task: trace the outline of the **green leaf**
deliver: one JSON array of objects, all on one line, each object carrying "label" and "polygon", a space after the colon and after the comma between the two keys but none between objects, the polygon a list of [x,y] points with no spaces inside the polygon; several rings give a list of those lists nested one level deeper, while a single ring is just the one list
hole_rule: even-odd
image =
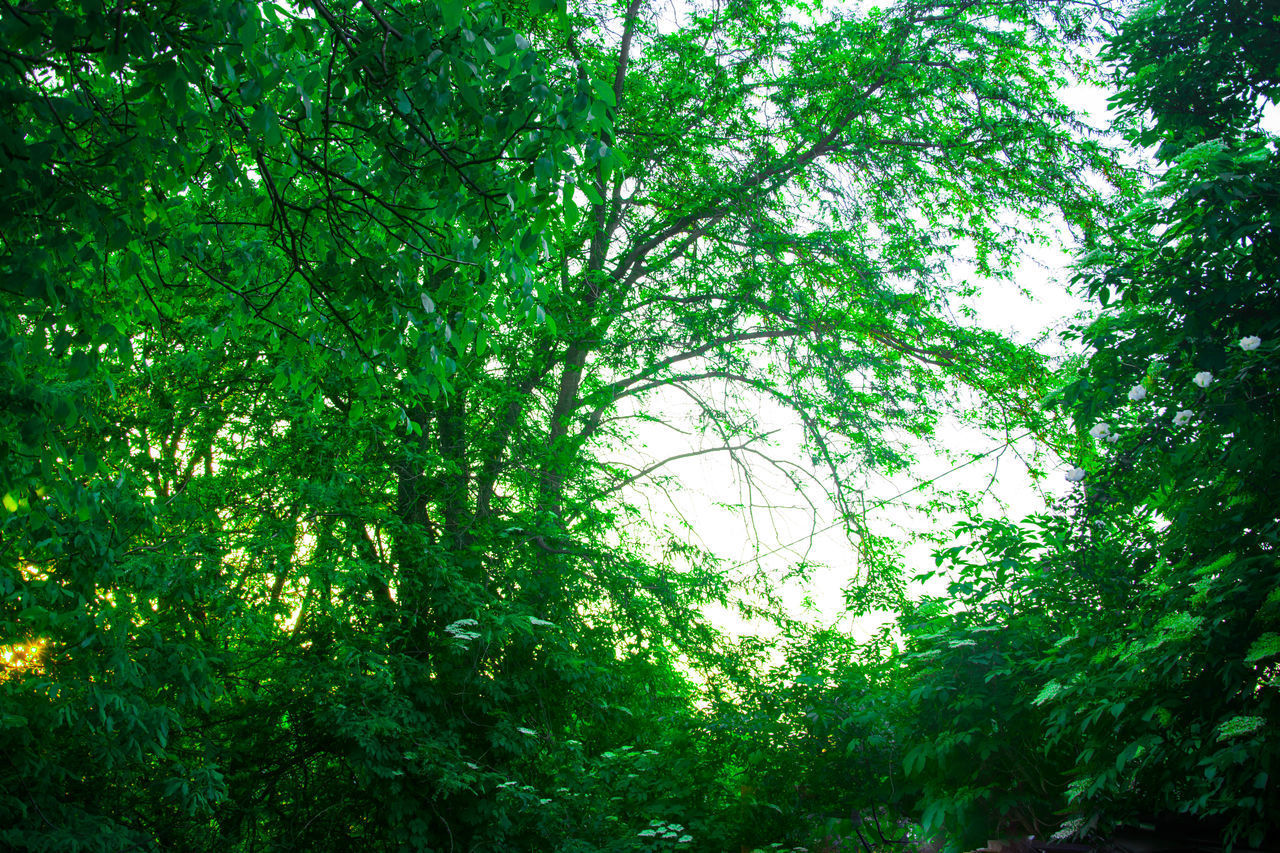
[{"label": "green leaf", "polygon": [[1250,647],[1243,661],[1248,664],[1253,664],[1280,654],[1280,634],[1272,633],[1265,633],[1257,638]]},{"label": "green leaf", "polygon": [[1222,741],[1244,736],[1257,731],[1267,725],[1264,717],[1248,715],[1236,715],[1224,721],[1217,726],[1217,740]]},{"label": "green leaf", "polygon": [[1117,771],[1121,771],[1130,761],[1144,751],[1144,746],[1139,742],[1134,741],[1128,744],[1117,756],[1115,763],[1115,767]]}]

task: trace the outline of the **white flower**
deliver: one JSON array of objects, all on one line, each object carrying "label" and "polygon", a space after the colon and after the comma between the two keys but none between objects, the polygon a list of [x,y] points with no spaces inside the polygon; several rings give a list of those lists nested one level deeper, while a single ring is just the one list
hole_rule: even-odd
[{"label": "white flower", "polygon": [[1147,389],[1143,386],[1139,384],[1132,387],[1128,393],[1128,399],[1135,402],[1143,400],[1147,395]]},{"label": "white flower", "polygon": [[1105,423],[1099,423],[1090,429],[1089,434],[1096,439],[1103,439],[1111,433],[1111,429],[1109,425]]},{"label": "white flower", "polygon": [[1261,339],[1257,336],[1247,336],[1242,338],[1239,342],[1241,349],[1247,352],[1258,349],[1261,344]]},{"label": "white flower", "polygon": [[1117,442],[1120,438],[1120,434],[1117,432],[1113,432],[1106,436],[1103,440],[1108,443],[1113,444]]},{"label": "white flower", "polygon": [[446,626],[444,630],[455,638],[465,643],[474,640],[479,639],[481,635],[477,631],[467,630],[478,626],[478,622],[474,619],[467,618],[465,619],[460,619]]},{"label": "white flower", "polygon": [[1193,411],[1184,409],[1177,412],[1173,419],[1173,424],[1176,426],[1181,426],[1186,424],[1193,418]]},{"label": "white flower", "polygon": [[1073,467],[1064,474],[1066,480],[1073,483],[1082,481],[1085,477],[1086,473],[1084,469],[1077,467]]},{"label": "white flower", "polygon": [[1201,371],[1194,376],[1192,380],[1194,384],[1203,389],[1208,387],[1213,381],[1213,377],[1211,373],[1207,371]]}]

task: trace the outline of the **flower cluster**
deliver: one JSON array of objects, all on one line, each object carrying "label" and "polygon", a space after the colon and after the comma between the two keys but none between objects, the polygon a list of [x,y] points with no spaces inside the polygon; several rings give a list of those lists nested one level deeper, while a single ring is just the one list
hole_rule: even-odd
[{"label": "flower cluster", "polygon": [[474,640],[479,639],[481,635],[477,632],[469,629],[478,627],[477,619],[465,618],[457,620],[444,627],[444,630],[456,639],[464,643]]},{"label": "flower cluster", "polygon": [[[1112,429],[1111,425],[1105,422],[1096,424],[1088,432],[1093,438],[1113,444],[1120,439],[1120,434]],[[1198,371],[1190,381],[1201,390],[1207,389],[1215,380],[1211,371]],[[1237,343],[1244,352],[1251,352],[1259,349],[1263,340],[1255,334],[1241,338]],[[1173,416],[1172,422],[1174,427],[1182,427],[1191,422],[1195,415],[1192,409],[1179,409]],[[1141,383],[1133,386],[1127,393],[1128,400],[1132,402],[1140,402],[1148,397],[1149,392],[1147,387]],[[1086,476],[1085,470],[1074,466],[1064,474],[1065,478],[1068,482],[1075,483],[1081,482]]]},{"label": "flower cluster", "polygon": [[693,841],[693,836],[684,832],[683,824],[671,823],[659,820],[651,820],[648,828],[639,832],[639,837],[667,840],[680,844],[687,844]]}]

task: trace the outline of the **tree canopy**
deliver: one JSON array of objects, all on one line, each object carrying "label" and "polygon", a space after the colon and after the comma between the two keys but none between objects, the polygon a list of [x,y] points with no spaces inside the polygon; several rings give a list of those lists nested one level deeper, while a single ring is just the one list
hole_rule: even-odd
[{"label": "tree canopy", "polygon": [[987,520],[968,527],[968,542],[937,555],[951,581],[948,596],[920,602],[900,622],[908,644],[891,680],[906,708],[902,759],[925,823],[971,843],[998,833],[1095,837],[1144,824],[1210,850],[1227,843],[1262,849],[1275,842],[1275,662],[1277,643],[1274,351],[1277,332],[1277,138],[1264,124],[1277,92],[1276,14],[1263,3],[1208,4],[1191,1],[1150,4],[1126,19],[1105,49],[1118,93],[1113,99],[1136,144],[1152,147],[1160,175],[1151,192],[1078,263],[1078,283],[1104,307],[1096,320],[1075,330],[1090,355],[1045,402],[1070,417],[1078,435],[1069,478],[1080,484],[1057,511],[1022,521]]},{"label": "tree canopy", "polygon": [[[1269,450],[1275,140],[1256,128],[1258,103],[1273,95],[1271,20],[1247,3],[1222,20],[1208,8],[1154,7],[1129,18],[1108,47],[1132,121],[1172,166],[1156,195],[1134,207],[1134,181],[1112,149],[1059,100],[1063,85],[1095,77],[1092,38],[1119,13],[1083,4],[1011,0],[912,0],[882,9],[753,1],[726,4],[314,2],[295,6],[209,0],[140,4],[31,2],[0,7],[0,447],[0,843],[22,850],[724,850],[902,833],[901,818],[955,836],[1024,815],[1034,830],[1067,800],[1095,827],[1151,804],[1230,819],[1232,833],[1257,832],[1269,813],[1265,765],[1273,572],[1270,480],[1248,476]],[[863,602],[904,608],[905,656],[771,613],[770,579],[736,570],[643,502],[679,485],[672,463],[712,452],[779,473],[812,501],[828,500],[863,555],[850,569]],[[1025,429],[1081,454],[1089,491],[1060,518],[984,524],[973,550],[949,550],[954,599],[910,604],[892,546],[868,529],[859,495],[866,476],[909,471],[911,440],[930,440],[950,413],[1004,435]],[[1054,377],[1048,360],[967,316],[972,276],[1010,277],[1029,243],[1072,237],[1091,250],[1080,281],[1109,307],[1083,334],[1096,350],[1078,377]],[[1203,68],[1218,88],[1209,98],[1167,56],[1173,43],[1213,44],[1223,27],[1230,37]],[[733,638],[705,615],[715,603],[774,620],[776,639]],[[803,438],[798,459],[772,438],[760,406],[785,413]],[[638,423],[681,436],[654,462],[637,460]],[[994,704],[1020,734],[997,745],[987,739]],[[1157,729],[1199,738],[1199,753],[1161,746]],[[1121,440],[1096,447],[1082,437],[1104,416]],[[945,763],[946,752],[984,751],[980,769]],[[1131,384],[1168,409],[1123,407]],[[1111,804],[1134,778],[1144,787],[1129,812]],[[1046,396],[1075,420],[1077,436],[1038,405]],[[1116,722],[1106,733],[1076,712],[1096,708]],[[1193,684],[1213,700],[1166,701]],[[669,399],[687,400],[688,418],[670,418]],[[993,683],[1026,702],[991,701]],[[1020,785],[999,792],[994,767]],[[1133,626],[1101,617],[1132,610]]]}]

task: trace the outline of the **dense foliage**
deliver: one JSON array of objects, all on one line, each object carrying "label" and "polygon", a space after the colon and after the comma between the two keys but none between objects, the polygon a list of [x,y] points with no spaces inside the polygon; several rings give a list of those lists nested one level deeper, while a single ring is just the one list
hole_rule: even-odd
[{"label": "dense foliage", "polygon": [[[357,2],[286,5],[207,0],[145,4],[37,1],[0,7],[0,844],[14,850],[729,850],[774,844],[876,844],[903,838],[909,823],[957,842],[986,832],[1057,828],[1064,806],[1097,829],[1148,808],[1224,816],[1234,833],[1258,831],[1272,810],[1275,495],[1266,471],[1276,414],[1267,382],[1275,332],[1275,142],[1256,128],[1258,103],[1273,94],[1273,23],[1246,2],[1229,16],[1160,6],[1133,17],[1110,43],[1133,120],[1172,165],[1158,193],[1129,217],[1099,185],[1130,186],[1116,160],[1056,98],[1063,83],[1087,74],[1097,7],[1035,0],[912,0],[884,10],[740,1],[727,5]],[[1081,279],[1111,307],[1084,333],[1097,353],[1051,400],[1074,417],[1087,485],[1065,515],[973,526],[973,548],[947,551],[952,597],[908,605],[892,550],[865,530],[858,498],[865,477],[908,470],[908,440],[927,440],[950,413],[997,431],[1054,429],[1038,403],[1054,386],[1044,359],[965,318],[966,275],[1010,276],[1022,248],[1057,222],[1095,248]],[[772,615],[769,578],[726,565],[648,504],[674,486],[672,462],[713,452],[779,472],[800,491],[819,488],[861,546],[859,603],[904,607],[905,655]],[[774,640],[732,640],[704,615],[713,603],[774,620]],[[1204,47],[1212,97],[1165,57],[1186,39]],[[671,426],[672,450],[638,460],[639,424]],[[793,418],[802,458],[774,443],[763,406]],[[1096,446],[1082,436],[1104,418],[1120,440]],[[671,398],[690,400],[687,419],[672,420]]]},{"label": "dense foliage", "polygon": [[[1119,94],[1114,100],[1138,145],[1151,146],[1162,174],[1152,192],[1079,265],[1081,284],[1105,306],[1095,321],[1076,332],[1091,349],[1086,362],[1045,404],[1068,415],[1078,432],[1068,479],[1079,485],[1056,512],[1016,522],[984,520],[957,530],[968,543],[938,553],[949,593],[909,607],[899,624],[907,650],[889,663],[887,701],[896,708],[897,759],[911,784],[905,798],[930,832],[944,834],[953,845],[1018,835],[1101,838],[1123,826],[1177,827],[1180,843],[1274,845],[1278,709],[1276,659],[1280,652],[1277,481],[1276,339],[1280,329],[1277,276],[1280,271],[1280,153],[1276,136],[1260,126],[1280,87],[1280,21],[1266,4],[1185,1],[1153,4],[1130,17],[1106,46]],[[851,751],[861,750],[864,736],[853,718],[845,723]],[[897,770],[880,766],[882,780]]]}]

